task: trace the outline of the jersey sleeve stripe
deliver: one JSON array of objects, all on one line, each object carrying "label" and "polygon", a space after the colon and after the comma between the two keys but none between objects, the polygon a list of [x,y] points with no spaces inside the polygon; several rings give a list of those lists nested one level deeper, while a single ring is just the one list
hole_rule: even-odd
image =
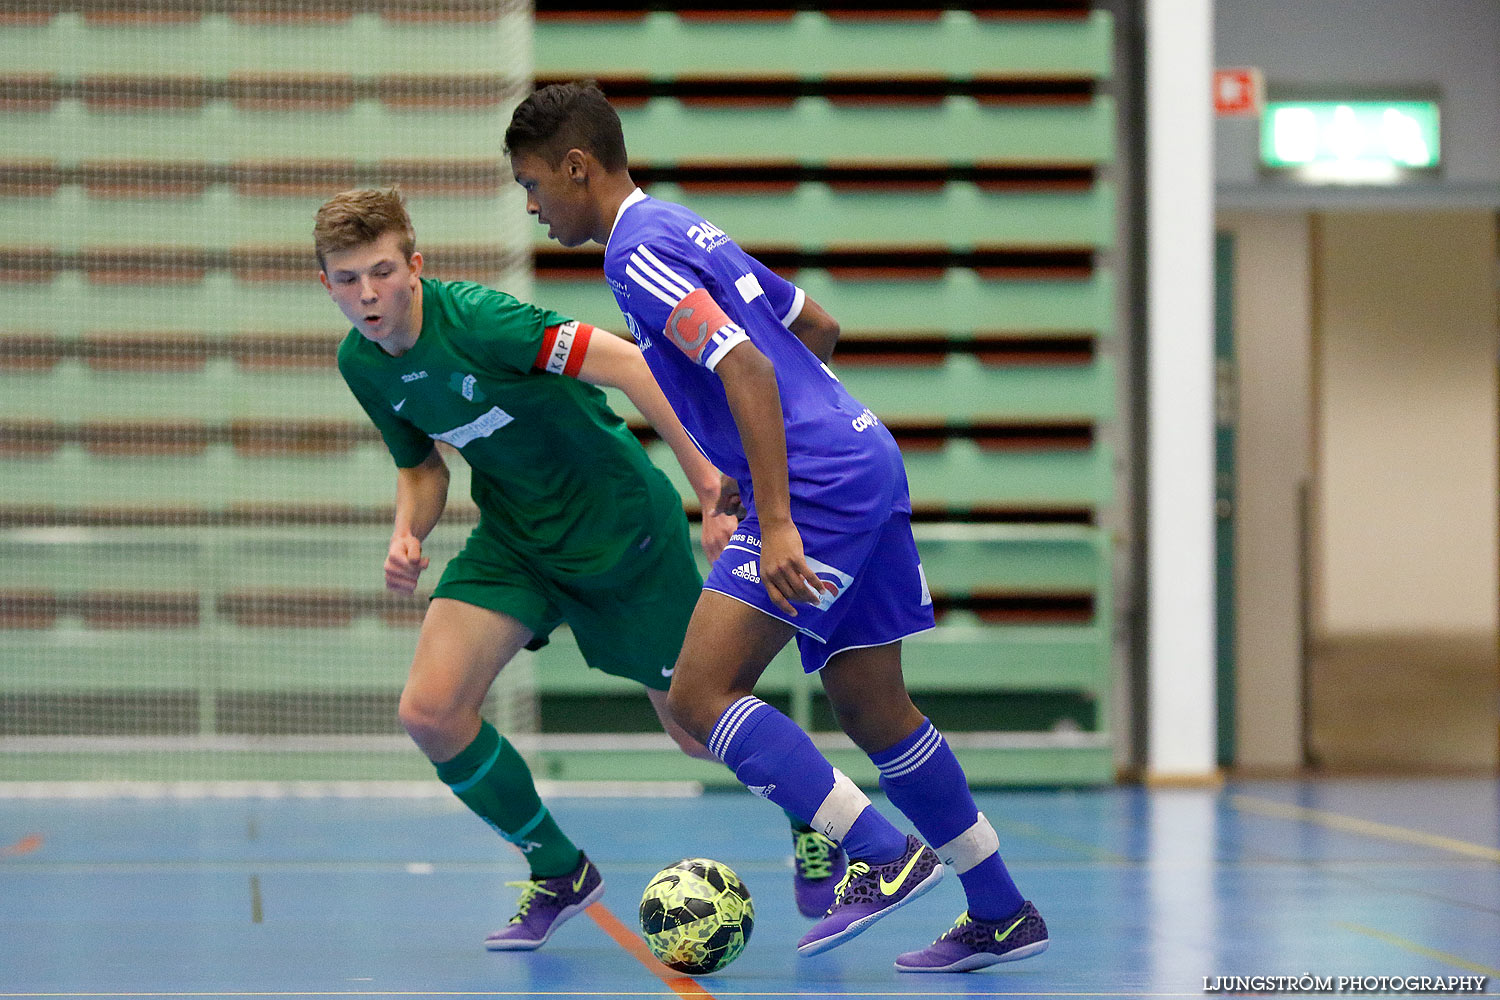
[{"label": "jersey sleeve stripe", "polygon": [[674,274],[669,271],[665,273],[658,267],[649,261],[640,253],[631,253],[630,263],[636,267],[638,271],[656,281],[665,291],[683,296],[690,293],[693,286],[684,282]]},{"label": "jersey sleeve stripe", "polygon": [[628,276],[647,291],[666,304],[670,308],[674,308],[683,296],[673,296],[663,291],[655,284],[647,279],[631,265],[627,264],[625,271]]},{"label": "jersey sleeve stripe", "polygon": [[684,289],[684,294],[689,293],[695,287],[695,283],[689,281],[674,271],[667,265],[645,245],[640,245],[637,249],[639,254],[643,257],[660,273],[671,283],[674,283]]},{"label": "jersey sleeve stripe", "polygon": [[783,324],[788,326],[797,319],[804,307],[805,303],[805,291],[798,286],[794,286],[795,291],[793,300],[786,314],[781,320]]},{"label": "jersey sleeve stripe", "polygon": [[740,327],[726,326],[717,331],[710,339],[708,348],[704,355],[702,364],[710,371],[714,371],[717,365],[730,350],[740,343],[750,341],[748,336]]}]

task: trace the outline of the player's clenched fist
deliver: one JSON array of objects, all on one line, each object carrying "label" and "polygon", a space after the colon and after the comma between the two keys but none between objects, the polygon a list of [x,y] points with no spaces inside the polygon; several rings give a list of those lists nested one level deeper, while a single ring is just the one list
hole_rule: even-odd
[{"label": "player's clenched fist", "polygon": [[420,573],[429,566],[430,560],[422,556],[420,539],[408,534],[399,534],[392,537],[384,569],[387,589],[409,594],[414,591]]}]

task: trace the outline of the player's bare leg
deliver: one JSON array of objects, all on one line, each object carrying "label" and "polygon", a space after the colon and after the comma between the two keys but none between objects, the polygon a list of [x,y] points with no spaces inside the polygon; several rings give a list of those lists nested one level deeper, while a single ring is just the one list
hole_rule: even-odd
[{"label": "player's bare leg", "polygon": [[[788,811],[787,815],[791,824],[794,897],[799,911],[806,917],[817,918],[824,915],[834,900],[836,887],[846,869],[846,858],[842,848]],[[672,718],[668,704],[668,692],[648,690],[648,695],[665,730],[687,755],[696,759],[717,760],[711,751]],[[767,616],[751,611],[762,618]]]},{"label": "player's bare leg", "polygon": [[853,938],[876,921],[933,888],[944,872],[936,856],[916,838],[904,835],[870,805],[868,797],[828,763],[809,738],[792,720],[750,694],[766,666],[795,631],[790,625],[744,603],[713,591],[705,591],[694,613],[673,678],[669,701],[673,717],[730,767],[740,781],[845,848],[851,860],[828,912],[798,944],[799,954],[818,954]]},{"label": "player's bare leg", "polygon": [[523,853],[531,870],[531,879],[513,884],[522,889],[515,917],[485,940],[489,950],[532,950],[544,944],[558,927],[601,896],[604,888],[597,870],[556,824],[538,796],[529,770],[516,750],[480,716],[480,708],[497,674],[531,640],[532,632],[514,617],[454,600],[437,597],[430,604],[398,712],[404,727],[437,768],[438,776],[475,813]]},{"label": "player's bare leg", "polygon": [[729,597],[713,591],[704,591],[693,613],[673,675],[668,701],[671,717],[697,741],[706,745],[716,723],[734,701],[750,694],[769,662],[795,634],[790,625]]},{"label": "player's bare leg", "polygon": [[532,637],[531,631],[511,616],[452,599],[436,598],[430,602],[399,708],[400,722],[417,745],[434,764],[449,761],[473,741],[481,727],[480,709],[500,669],[514,657]]},{"label": "player's bare leg", "polygon": [[818,674],[842,730],[867,754],[874,754],[893,746],[920,726],[924,720],[922,714],[911,701],[902,676],[901,641],[878,646],[844,651],[832,657]]},{"label": "player's bare leg", "polygon": [[668,704],[668,692],[647,688],[647,696],[664,730],[684,753],[691,758],[703,760],[717,760],[703,743],[695,738],[672,717]]}]

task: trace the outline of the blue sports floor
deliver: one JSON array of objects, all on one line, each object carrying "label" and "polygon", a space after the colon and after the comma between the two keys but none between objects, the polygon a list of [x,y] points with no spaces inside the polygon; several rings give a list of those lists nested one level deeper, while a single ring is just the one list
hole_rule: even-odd
[{"label": "blue sports floor", "polygon": [[[1500,787],[1492,779],[1234,783],[1221,790],[1020,791],[980,795],[1015,877],[1051,925],[1052,947],[1040,957],[965,975],[915,976],[894,972],[891,959],[943,932],[964,905],[956,877],[843,947],[816,958],[798,958],[792,947],[806,925],[790,901],[790,840],[780,810],[740,792],[683,798],[552,798],[554,812],[606,875],[604,902],[569,924],[540,953],[487,954],[481,938],[511,915],[515,892],[503,883],[525,876],[519,856],[448,797],[0,798],[0,997],[243,996],[274,997],[867,997],[922,996],[1201,997],[1225,976],[1414,977],[1406,986],[1367,989],[1361,996],[1405,995],[1424,977],[1484,977],[1485,992],[1500,992]],[[753,893],[758,920],[746,953],[722,973],[693,980],[645,964],[619,940],[621,925],[634,929],[639,891],[658,868],[688,854],[718,857],[739,871]],[[1267,992],[1231,980],[1235,992]]]}]

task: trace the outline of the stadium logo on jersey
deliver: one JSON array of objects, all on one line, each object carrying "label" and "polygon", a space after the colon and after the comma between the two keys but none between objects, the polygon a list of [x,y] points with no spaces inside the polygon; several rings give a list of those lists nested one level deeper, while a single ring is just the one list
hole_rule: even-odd
[{"label": "stadium logo on jersey", "polygon": [[485,394],[477,388],[477,377],[471,374],[463,374],[455,372],[450,376],[449,387],[468,401],[481,403],[486,400]]},{"label": "stadium logo on jersey", "polygon": [[631,335],[643,352],[651,348],[652,344],[651,340],[641,329],[639,324],[633,315],[626,311],[624,318],[628,329]]},{"label": "stadium logo on jersey", "polygon": [[406,373],[401,376],[401,380],[404,384],[427,378],[429,373],[425,370]]},{"label": "stadium logo on jersey", "polygon": [[695,244],[705,251],[711,251],[729,241],[728,235],[722,230],[705,220],[701,225],[694,225],[687,230],[688,237],[692,239]]},{"label": "stadium logo on jersey", "polygon": [[736,567],[731,572],[732,574],[751,583],[760,584],[761,578],[758,572],[758,560],[753,560]]},{"label": "stadium logo on jersey", "polygon": [[430,435],[435,440],[442,441],[460,449],[475,440],[489,436],[515,419],[499,407],[494,407],[473,421],[443,433]]},{"label": "stadium logo on jersey", "polygon": [[880,423],[876,416],[869,408],[865,408],[862,413],[851,421],[852,428],[857,432],[862,432]]},{"label": "stadium logo on jersey", "polygon": [[820,610],[827,610],[849,587],[853,582],[853,577],[843,571],[809,556],[804,556],[805,562],[825,584],[831,586],[831,592],[826,586],[821,594],[817,605]]}]

